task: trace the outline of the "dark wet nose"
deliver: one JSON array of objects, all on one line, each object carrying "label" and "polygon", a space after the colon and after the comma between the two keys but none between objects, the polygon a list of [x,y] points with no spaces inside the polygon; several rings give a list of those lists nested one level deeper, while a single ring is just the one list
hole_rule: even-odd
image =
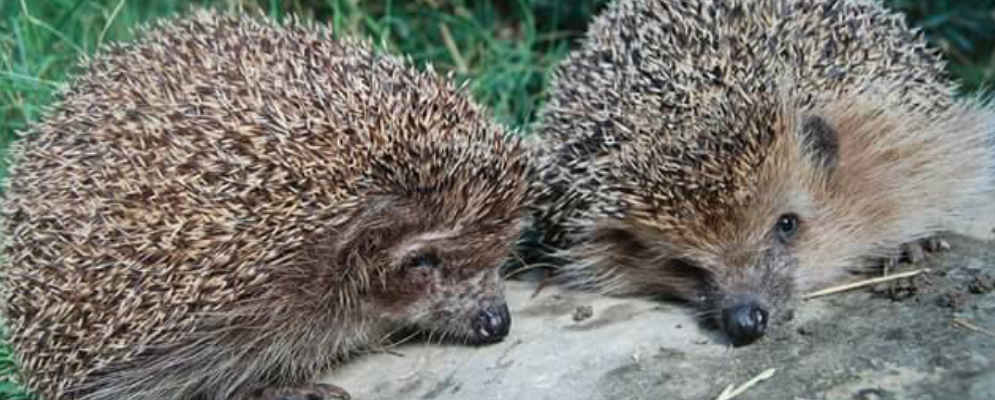
[{"label": "dark wet nose", "polygon": [[763,336],[766,330],[768,322],[768,313],[765,309],[755,302],[747,302],[725,309],[722,314],[724,329],[735,347],[750,344]]},{"label": "dark wet nose", "polygon": [[490,306],[482,310],[474,320],[472,327],[476,336],[476,343],[492,343],[500,341],[508,334],[511,324],[511,319],[509,310],[505,304],[495,306]]}]

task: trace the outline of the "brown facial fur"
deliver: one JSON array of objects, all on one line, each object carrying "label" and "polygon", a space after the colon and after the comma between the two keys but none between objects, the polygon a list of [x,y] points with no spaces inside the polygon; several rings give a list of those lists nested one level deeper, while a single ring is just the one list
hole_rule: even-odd
[{"label": "brown facial fur", "polygon": [[[3,312],[9,342],[29,384],[44,400],[224,399],[263,385],[300,385],[328,366],[355,353],[377,348],[388,334],[404,327],[425,328],[455,341],[475,341],[468,319],[485,307],[503,303],[497,269],[508,256],[521,224],[528,163],[520,145],[506,135],[461,91],[433,73],[422,73],[387,55],[376,55],[363,43],[333,40],[327,31],[294,21],[279,25],[255,19],[199,12],[191,17],[158,23],[146,29],[136,43],[111,45],[90,61],[48,117],[31,128],[16,145],[1,209]],[[438,262],[416,268],[407,260],[430,248]]]},{"label": "brown facial fur", "polygon": [[[894,255],[900,245],[944,230],[961,231],[995,198],[993,179],[995,116],[990,106],[972,99],[954,100],[954,86],[942,76],[942,61],[895,16],[869,1],[764,1],[706,0],[685,2],[618,0],[595,20],[583,45],[559,68],[550,101],[538,129],[544,139],[544,187],[537,217],[549,243],[559,247],[567,275],[576,283],[606,292],[674,296],[700,304],[711,318],[745,295],[768,307],[773,321],[789,313],[798,291],[833,281],[850,268],[862,266],[869,258]],[[778,241],[774,228],[780,216],[794,213],[801,223],[789,242]]]}]

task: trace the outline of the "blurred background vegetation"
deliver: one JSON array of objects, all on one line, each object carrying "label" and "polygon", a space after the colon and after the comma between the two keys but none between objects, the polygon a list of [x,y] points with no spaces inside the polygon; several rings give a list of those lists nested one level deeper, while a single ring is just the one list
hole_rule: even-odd
[{"label": "blurred background vegetation", "polygon": [[[101,0],[0,0],[0,153],[7,147],[17,132],[39,118],[82,55],[92,54],[102,42],[131,39],[134,28],[145,21],[186,10],[191,4],[209,4],[221,8],[263,12],[278,19],[293,13],[329,23],[340,33],[370,37],[377,45],[399,54],[408,54],[421,68],[430,62],[437,70],[454,72],[458,79],[469,80],[471,92],[482,103],[491,108],[498,120],[511,127],[526,128],[541,107],[552,67],[575,45],[593,14],[600,10],[608,0],[255,0],[183,1]],[[995,75],[995,0],[884,0],[885,4],[906,14],[909,24],[922,28],[927,38],[947,55],[950,72],[963,83],[965,91],[986,90]],[[8,380],[15,368],[9,352],[0,347],[0,400],[30,398]],[[0,176],[6,169],[0,162]]]}]

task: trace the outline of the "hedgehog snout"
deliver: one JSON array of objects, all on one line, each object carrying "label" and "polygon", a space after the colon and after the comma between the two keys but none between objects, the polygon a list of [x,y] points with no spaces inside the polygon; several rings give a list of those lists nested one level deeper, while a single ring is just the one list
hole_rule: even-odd
[{"label": "hedgehog snout", "polygon": [[488,306],[481,310],[473,320],[471,327],[474,337],[471,341],[477,344],[486,344],[499,342],[509,333],[511,325],[511,314],[506,304]]},{"label": "hedgehog snout", "polygon": [[[781,248],[774,247],[758,252],[745,253],[750,257],[733,258],[721,268],[713,268],[717,271],[724,272],[717,275],[709,297],[714,300],[709,305],[714,312],[715,322],[727,336],[733,346],[739,347],[751,344],[762,338],[768,330],[784,321],[794,304],[794,283],[798,262],[797,258]],[[745,267],[728,267],[738,265]]]},{"label": "hedgehog snout", "polygon": [[739,301],[734,302],[729,306],[721,309],[720,324],[734,346],[738,347],[750,344],[764,336],[769,322],[769,311],[761,302],[752,297],[746,297]]}]

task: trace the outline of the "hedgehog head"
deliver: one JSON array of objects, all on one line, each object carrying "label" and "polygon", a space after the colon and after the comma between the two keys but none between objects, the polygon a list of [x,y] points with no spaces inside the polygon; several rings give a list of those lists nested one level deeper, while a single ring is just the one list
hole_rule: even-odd
[{"label": "hedgehog head", "polygon": [[383,198],[368,206],[354,223],[362,225],[357,231],[347,236],[348,242],[343,245],[344,262],[366,271],[355,275],[356,298],[365,315],[377,316],[393,329],[416,330],[435,337],[475,344],[499,341],[509,332],[511,320],[504,298],[499,268],[507,258],[521,228],[516,215],[511,209],[500,211],[508,213],[486,224],[447,219],[441,215],[448,212],[428,196],[415,195],[409,198]]},{"label": "hedgehog head", "polygon": [[[789,171],[812,177],[827,175],[834,156],[831,131],[800,127],[783,107],[731,98],[726,101],[716,100],[708,112],[692,126],[700,132],[684,131],[701,140],[662,135],[643,135],[622,147],[609,168],[599,168],[602,182],[612,182],[600,195],[605,197],[602,218],[596,218],[589,252],[605,254],[601,259],[616,266],[603,285],[609,289],[671,294],[705,308],[706,321],[716,323],[736,345],[751,342],[763,335],[769,318],[777,318],[792,296],[798,260],[793,248],[808,234],[803,216],[809,204],[797,202],[807,198],[805,187],[793,187],[798,179],[784,179],[782,167],[794,165],[788,158],[802,161],[807,171]],[[805,140],[819,141],[808,157],[803,144]],[[811,120],[810,127],[819,127],[820,119]],[[641,288],[633,288],[630,282],[642,282]]]},{"label": "hedgehog head", "polygon": [[[502,339],[509,331],[511,320],[503,295],[500,267],[512,252],[521,228],[521,205],[526,181],[513,175],[524,171],[522,162],[512,161],[501,171],[484,159],[466,160],[457,168],[466,173],[442,180],[447,172],[407,167],[443,162],[463,158],[458,154],[434,154],[428,147],[417,153],[421,159],[404,162],[390,162],[391,168],[382,170],[383,176],[393,179],[410,173],[414,174],[394,183],[398,191],[376,195],[362,207],[351,225],[353,230],[341,236],[340,264],[353,266],[354,287],[366,315],[378,315],[393,326],[415,329],[438,337],[471,343],[487,343]],[[504,151],[505,144],[495,142],[492,149],[479,148],[471,150],[481,152]],[[450,152],[456,146],[442,146],[442,152]],[[506,154],[502,159],[514,160]],[[423,177],[413,176],[425,172]]]},{"label": "hedgehog head", "polygon": [[521,231],[528,186],[526,175],[529,164],[519,141],[508,138],[458,91],[440,89],[422,81],[419,93],[384,101],[382,111],[390,116],[370,138],[361,142],[367,149],[363,159],[367,162],[348,190],[355,196],[339,203],[349,205],[348,219],[329,230],[312,262],[327,271],[330,302],[367,318],[374,316],[389,332],[416,330],[432,337],[477,344],[501,340],[509,331],[511,320],[503,295],[500,268],[512,253]]},{"label": "hedgehog head", "polygon": [[[941,204],[943,194],[964,189],[956,183],[929,179],[933,172],[958,177],[957,170],[983,167],[985,161],[952,162],[942,154],[984,147],[978,140],[991,123],[987,113],[968,105],[927,113],[899,106],[883,93],[844,95],[816,106],[805,105],[781,91],[743,99],[738,93],[712,103],[686,131],[694,141],[668,132],[642,136],[622,147],[605,168],[596,169],[604,205],[595,218],[585,218],[587,243],[570,256],[590,264],[599,264],[603,275],[593,278],[606,292],[670,293],[703,307],[706,319],[721,328],[735,345],[748,344],[763,336],[769,323],[790,317],[800,290],[827,283],[859,262],[896,255],[880,249],[899,249],[906,230],[927,232],[935,227],[913,225],[939,219],[942,210],[930,211],[929,204]],[[949,131],[962,132],[963,136],[939,138]],[[910,215],[909,208],[937,215]]]}]

